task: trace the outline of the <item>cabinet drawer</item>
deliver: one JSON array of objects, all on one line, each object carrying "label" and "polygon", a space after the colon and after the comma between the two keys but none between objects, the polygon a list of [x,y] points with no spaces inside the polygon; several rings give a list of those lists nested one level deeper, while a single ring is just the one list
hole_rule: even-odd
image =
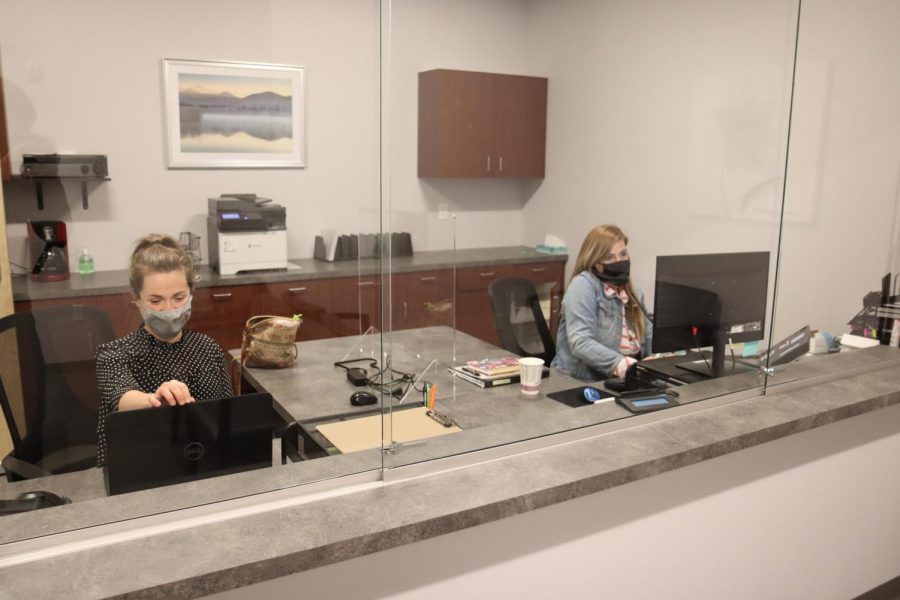
[{"label": "cabinet drawer", "polygon": [[192,311],[189,328],[211,336],[226,350],[240,347],[243,328],[246,320],[260,313],[258,300],[259,286],[250,284],[249,286],[238,286],[195,289],[193,294]]},{"label": "cabinet drawer", "polygon": [[399,329],[452,324],[453,309],[452,288],[452,270],[397,274],[392,277],[392,289],[391,293],[393,328]]},{"label": "cabinet drawer", "polygon": [[414,297],[434,301],[449,297],[452,292],[452,271],[448,270],[423,272],[397,274],[392,277],[392,292],[395,297],[400,298]]},{"label": "cabinet drawer", "polygon": [[331,310],[328,314],[333,318],[333,329],[343,336],[354,335],[360,335],[372,327],[383,329],[381,322],[381,286],[380,275],[371,275],[366,276],[326,280],[332,288],[332,297]]},{"label": "cabinet drawer", "polygon": [[459,270],[457,274],[458,288],[459,291],[481,290],[486,290],[492,281],[501,278],[518,276],[515,265],[487,265],[487,266],[467,268]]},{"label": "cabinet drawer", "polygon": [[519,265],[516,266],[516,276],[531,280],[536,284],[547,283],[562,283],[564,275],[564,263],[560,262],[542,262]]},{"label": "cabinet drawer", "polygon": [[260,313],[264,314],[290,317],[295,314],[302,314],[303,320],[297,334],[297,341],[320,339],[341,335],[341,328],[336,323],[338,318],[333,312],[334,285],[329,280],[322,281],[301,281],[261,285],[260,298]]}]

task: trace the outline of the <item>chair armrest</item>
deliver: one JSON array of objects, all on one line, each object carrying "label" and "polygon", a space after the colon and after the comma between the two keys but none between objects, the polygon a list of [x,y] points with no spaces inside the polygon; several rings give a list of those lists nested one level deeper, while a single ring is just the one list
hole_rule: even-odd
[{"label": "chair armrest", "polygon": [[11,455],[8,455],[2,459],[2,465],[6,472],[8,481],[14,481],[10,477],[11,473],[22,479],[32,479],[52,475],[52,474],[33,464],[29,463]]},{"label": "chair armrest", "polygon": [[78,446],[70,446],[44,456],[37,465],[53,474],[75,470],[80,470],[95,467],[97,459],[97,445],[80,445]]}]

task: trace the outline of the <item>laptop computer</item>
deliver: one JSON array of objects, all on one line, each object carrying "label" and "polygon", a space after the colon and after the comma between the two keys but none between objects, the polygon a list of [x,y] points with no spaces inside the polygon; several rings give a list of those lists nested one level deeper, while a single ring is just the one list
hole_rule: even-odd
[{"label": "laptop computer", "polygon": [[108,415],[106,420],[107,460],[104,475],[108,494],[112,495],[179,483],[272,466],[272,434],[275,423],[272,396],[266,392],[233,397],[201,401],[181,406],[165,406],[157,408],[117,412]]}]

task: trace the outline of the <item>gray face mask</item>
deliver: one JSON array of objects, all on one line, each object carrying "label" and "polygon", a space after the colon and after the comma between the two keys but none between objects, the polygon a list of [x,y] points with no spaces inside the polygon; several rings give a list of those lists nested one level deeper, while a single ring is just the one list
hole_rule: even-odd
[{"label": "gray face mask", "polygon": [[164,311],[155,311],[146,306],[141,302],[137,303],[141,313],[144,323],[148,327],[161,339],[168,340],[175,338],[181,331],[191,316],[191,308],[192,296],[184,305],[175,309]]}]

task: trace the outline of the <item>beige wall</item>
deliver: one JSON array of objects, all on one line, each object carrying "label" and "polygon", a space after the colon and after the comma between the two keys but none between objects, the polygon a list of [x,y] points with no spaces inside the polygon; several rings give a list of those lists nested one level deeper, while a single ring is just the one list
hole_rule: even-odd
[{"label": "beige wall", "polygon": [[[796,0],[650,2],[573,0],[529,2],[534,67],[550,76],[547,178],[524,210],[524,243],[533,245],[548,232],[560,234],[575,251],[589,227],[600,222],[617,222],[630,234],[634,276],[651,296],[656,255],[747,250],[776,250],[787,133],[788,106],[797,5]],[[900,16],[900,4],[892,0],[820,0],[803,3],[785,211],[784,260],[777,306],[776,341],[806,324],[840,334],[885,273],[900,266],[895,236],[900,175],[900,40],[895,32]]]},{"label": "beige wall", "polygon": [[[47,186],[47,211],[35,210],[34,190],[27,181],[7,186],[7,228],[13,257],[24,262],[26,219],[64,219],[74,252],[87,245],[95,259],[96,270],[124,268],[130,243],[149,231],[200,233],[206,245],[207,198],[230,192],[254,192],[287,206],[290,257],[311,257],[315,231],[324,224],[345,231],[377,231],[379,190],[378,69],[378,0],[298,0],[186,2],[171,0],[149,3],[88,0],[73,2],[3,0],[0,27],[13,171],[19,172],[22,153],[64,152],[108,154],[111,181],[93,187],[89,211],[82,208],[79,185]],[[241,61],[298,65],[307,68],[306,169],[166,169],[161,64],[163,58]]]}]

